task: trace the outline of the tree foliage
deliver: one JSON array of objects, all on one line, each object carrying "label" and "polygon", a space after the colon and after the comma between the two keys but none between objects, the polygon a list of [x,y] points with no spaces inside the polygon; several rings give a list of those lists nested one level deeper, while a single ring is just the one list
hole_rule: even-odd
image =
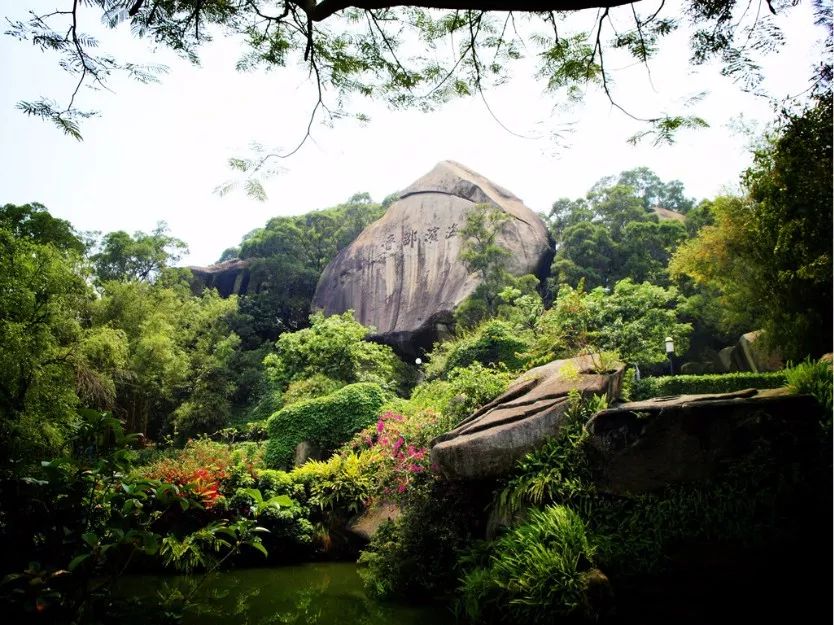
[{"label": "tree foliage", "polygon": [[118,380],[115,413],[126,421],[130,429],[155,436],[162,431],[188,436],[201,432],[212,432],[226,424],[233,415],[233,400],[246,371],[239,348],[241,341],[231,326],[237,307],[236,298],[222,299],[213,291],[207,291],[199,297],[193,296],[185,283],[170,286],[131,281],[127,282],[110,281],[104,284],[102,296],[93,306],[93,320],[98,325],[118,329],[127,337],[129,349],[125,373]]},{"label": "tree foliage", "polygon": [[779,347],[787,358],[799,359],[808,354],[817,355],[831,350],[832,270],[831,245],[832,219],[832,100],[830,91],[800,112],[783,112],[777,130],[755,154],[754,165],[743,175],[748,195],[742,198],[720,198],[711,205],[715,224],[703,227],[696,238],[683,246],[673,259],[672,271],[719,291],[725,325],[738,328],[764,327],[772,344]]},{"label": "tree foliage", "polygon": [[361,382],[372,382],[391,389],[396,388],[399,381],[401,363],[390,347],[366,340],[373,330],[356,322],[352,310],[339,315],[324,316],[321,312],[310,316],[310,327],[299,331],[282,334],[276,344],[277,352],[267,356],[264,361],[269,379],[277,387],[284,388],[291,382],[322,374],[334,380],[340,380],[348,383]]},{"label": "tree foliage", "polygon": [[[219,32],[240,37],[244,42],[239,69],[286,67],[298,63],[306,65],[317,86],[305,140],[317,114],[333,119],[344,115],[351,95],[381,99],[393,107],[431,108],[454,97],[482,94],[484,89],[508,80],[515,62],[528,55],[536,60],[536,74],[550,91],[569,103],[581,100],[591,87],[605,94],[617,109],[636,117],[617,102],[612,69],[612,56],[644,63],[658,55],[663,40],[683,25],[690,25],[691,65],[720,61],[723,73],[749,90],[756,89],[763,78],[755,57],[778,49],[784,38],[771,12],[787,10],[791,3],[761,0],[755,10],[745,2],[688,0],[680,7],[629,5],[619,0],[529,0],[521,3],[509,0],[414,0],[405,4],[372,0],[277,1],[273,0],[93,0],[83,3],[97,8],[107,26],[114,27],[127,22],[135,35],[168,47],[196,62],[199,47]],[[25,113],[51,121],[69,135],[80,139],[79,121],[93,113],[77,106],[75,96],[82,85],[104,86],[112,72],[121,72],[147,83],[165,68],[127,63],[95,50],[98,41],[84,32],[77,2],[65,1],[64,8],[45,14],[32,14],[28,20],[12,20],[7,33],[58,55],[62,66],[78,80],[77,87],[65,106],[47,98],[19,102],[18,107]],[[672,112],[638,117],[649,126],[635,137],[651,137],[655,143],[670,141],[676,130],[706,125],[699,117]],[[288,151],[255,155],[253,159],[232,159],[232,167],[257,174],[272,157],[284,158],[296,152],[304,140]],[[577,30],[564,22],[571,12],[597,8],[590,30]],[[814,70],[819,82],[830,76],[830,62]],[[253,196],[263,191],[255,177],[247,181]],[[823,3],[817,14],[826,15]]]},{"label": "tree foliage", "polygon": [[51,218],[39,204],[19,207],[8,205],[3,208],[3,220],[0,227],[0,385],[0,453],[9,459],[21,454],[43,455],[60,449],[76,420],[76,407],[82,402],[91,407],[110,408],[115,396],[113,376],[123,366],[125,355],[125,338],[120,332],[104,327],[90,327],[86,321],[93,296],[78,251],[83,246],[66,222]]},{"label": "tree foliage", "polygon": [[56,248],[65,252],[73,252],[80,255],[86,253],[86,246],[85,242],[68,221],[53,217],[42,204],[35,202],[29,204],[19,205],[10,204],[0,207],[0,227],[10,232],[15,238],[27,240],[39,244],[50,244]]},{"label": "tree foliage", "polygon": [[186,244],[182,241],[169,235],[167,225],[161,221],[152,233],[137,232],[132,236],[123,231],[117,231],[106,234],[101,240],[98,251],[91,258],[99,281],[118,280],[143,280],[149,282],[154,281],[164,269],[180,259],[183,254],[188,252]]},{"label": "tree foliage", "polygon": [[552,263],[550,287],[556,291],[561,283],[576,287],[582,280],[588,289],[600,286],[611,288],[618,281],[628,277],[637,282],[647,281],[662,285],[670,284],[666,268],[672,254],[680,242],[686,238],[687,228],[681,215],[669,213],[673,218],[659,219],[654,209],[689,211],[694,201],[685,197],[682,183],[678,181],[664,182],[648,168],[641,167],[598,180],[584,198],[572,200],[565,198],[556,201],[548,217],[551,232],[557,244],[557,252]]},{"label": "tree foliage", "polygon": [[[382,216],[384,210],[365,193],[356,193],[346,202],[330,208],[292,217],[277,217],[270,219],[264,227],[254,230],[245,236],[234,256],[249,260],[251,273],[250,283],[256,286],[240,300],[241,314],[248,316],[249,322],[245,327],[238,328],[239,335],[249,344],[259,344],[265,341],[274,342],[282,332],[299,330],[307,325],[312,300],[319,277],[324,269],[337,253],[351,243],[367,225]],[[227,260],[233,252],[223,253]]]},{"label": "tree foliage", "polygon": [[667,335],[673,337],[678,354],[687,352],[691,325],[681,320],[679,309],[682,299],[674,287],[665,288],[645,282],[641,284],[625,279],[615,284],[610,294],[600,287],[588,292],[565,285],[561,287],[553,307],[544,313],[538,321],[535,331],[536,342],[531,351],[538,360],[547,360],[556,357],[571,357],[581,352],[614,351],[623,361],[645,365],[656,365],[665,361],[664,339]]}]

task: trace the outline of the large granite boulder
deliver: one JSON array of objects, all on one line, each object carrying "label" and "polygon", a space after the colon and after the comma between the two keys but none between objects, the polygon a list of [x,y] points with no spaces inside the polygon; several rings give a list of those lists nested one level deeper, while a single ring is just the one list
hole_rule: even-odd
[{"label": "large granite boulder", "polygon": [[599,358],[593,354],[570,359],[558,360],[530,370],[515,381],[506,392],[474,413],[453,430],[436,438],[431,445],[431,461],[445,477],[452,479],[480,479],[496,477],[508,473],[518,459],[558,433],[563,421],[563,415],[568,406],[568,393],[575,389],[584,395],[593,394],[606,395],[611,402],[619,393],[624,367],[622,363],[614,363],[609,370],[601,371]]},{"label": "large granite boulder", "polygon": [[597,486],[604,492],[626,496],[657,490],[667,485],[708,479],[734,461],[740,460],[755,449],[759,441],[767,441],[773,462],[792,463],[812,454],[818,434],[819,407],[811,396],[789,395],[786,389],[748,390],[733,393],[663,397],[623,404],[600,412],[590,419],[586,427],[590,434],[589,442],[596,452],[593,464],[598,468]]},{"label": "large granite boulder", "polygon": [[741,370],[757,372],[777,371],[785,366],[780,354],[772,350],[767,349],[763,344],[762,330],[744,333],[739,339],[735,348],[735,352],[737,359],[741,365]]},{"label": "large granite boulder", "polygon": [[210,288],[216,289],[221,297],[246,294],[248,290],[250,281],[250,265],[246,260],[234,259],[204,267],[194,266],[187,267],[191,270],[193,276],[192,289],[199,294],[205,289]]},{"label": "large granite boulder", "polygon": [[394,346],[404,353],[413,355],[419,347],[429,347],[450,322],[452,312],[479,285],[479,276],[468,272],[460,257],[463,240],[460,234],[468,213],[478,203],[488,203],[503,209],[511,218],[504,223],[497,242],[509,251],[507,270],[514,275],[533,274],[542,275],[547,270],[552,254],[548,232],[540,218],[513,194],[460,164],[444,160],[401,193],[382,218],[366,228],[353,243],[339,253],[321,275],[312,305],[330,315],[353,309],[359,323],[375,327],[378,339]]},{"label": "large granite boulder", "polygon": [[735,345],[729,346],[720,350],[716,363],[718,371],[727,372],[768,372],[777,371],[784,368],[784,362],[779,352],[765,347],[761,330],[746,333],[740,336]]}]

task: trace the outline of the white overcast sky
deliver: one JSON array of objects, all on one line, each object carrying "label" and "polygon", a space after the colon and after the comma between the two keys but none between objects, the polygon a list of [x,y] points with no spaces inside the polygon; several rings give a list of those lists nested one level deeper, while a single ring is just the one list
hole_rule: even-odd
[{"label": "white overcast sky", "polygon": [[[110,32],[100,27],[93,12],[84,29],[100,37],[103,49],[122,59],[169,65],[170,71],[157,86],[114,80],[113,93],[85,90],[81,106],[100,110],[101,116],[83,123],[84,142],[78,143],[42,121],[26,117],[14,108],[17,101],[45,96],[64,102],[74,82],[58,68],[56,58],[2,35],[0,41],[0,203],[43,202],[53,214],[69,220],[80,230],[151,230],[160,219],[191,248],[188,264],[208,264],[271,216],[297,214],[337,204],[356,192],[367,191],[377,200],[407,185],[442,159],[455,159],[511,190],[535,210],[546,211],[557,197],[581,197],[598,178],[645,164],[664,179],[682,179],[690,196],[704,198],[736,186],[740,171],[750,162],[745,137],[731,132],[726,124],[736,117],[763,124],[774,118],[772,104],[741,92],[711,67],[694,74],[690,72],[685,34],[680,32],[651,64],[652,84],[647,83],[645,67],[632,67],[617,75],[618,97],[637,115],[679,110],[682,98],[707,89],[710,93],[691,111],[707,119],[712,128],[682,134],[675,146],[656,148],[648,144],[632,148],[625,139],[641,128],[616,110],[600,95],[591,96],[584,106],[570,112],[553,111],[554,101],[521,67],[511,84],[488,93],[490,105],[506,127],[524,135],[540,135],[569,123],[573,129],[561,145],[551,140],[519,138],[500,128],[478,98],[452,102],[437,112],[390,112],[382,106],[359,103],[355,108],[370,113],[372,122],[363,126],[348,120],[313,127],[313,139],[284,164],[286,171],[267,182],[268,200],[262,204],[236,192],[221,198],[212,191],[232,175],[225,163],[229,156],[244,154],[250,141],[288,148],[300,139],[312,101],[306,74],[298,69],[251,73],[234,71],[241,49],[235,40],[221,38],[202,49],[199,68],[132,38],[126,28]],[[805,2],[780,20],[788,45],[764,61],[767,92],[779,98],[806,90],[811,66],[817,62],[819,33],[813,26],[810,2]],[[27,7],[54,9],[68,0],[0,0],[0,16],[24,18]],[[593,24],[593,13],[575,18]]]}]

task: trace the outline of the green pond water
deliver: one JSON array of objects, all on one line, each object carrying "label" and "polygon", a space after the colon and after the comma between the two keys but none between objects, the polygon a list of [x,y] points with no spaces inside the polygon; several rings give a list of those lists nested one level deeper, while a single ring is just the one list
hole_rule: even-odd
[{"label": "green pond water", "polygon": [[[455,623],[454,617],[446,608],[438,606],[419,606],[377,602],[365,595],[355,565],[350,563],[312,563],[294,566],[237,570],[210,575],[197,589],[191,599],[200,607],[186,612],[185,625],[276,625],[280,624],[329,625],[418,625],[443,625]],[[170,595],[179,592],[187,595],[193,589],[194,580],[183,577],[131,576],[120,583],[119,594],[149,596],[158,593]]]}]

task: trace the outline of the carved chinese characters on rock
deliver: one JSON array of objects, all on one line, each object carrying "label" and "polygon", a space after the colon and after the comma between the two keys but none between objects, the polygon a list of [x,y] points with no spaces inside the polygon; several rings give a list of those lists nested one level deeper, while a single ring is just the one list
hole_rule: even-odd
[{"label": "carved chinese characters on rock", "polygon": [[402,237],[401,239],[403,247],[412,247],[418,243],[418,231],[412,228],[403,226],[402,231]]},{"label": "carved chinese characters on rock", "polygon": [[[388,257],[395,257],[396,266],[401,266],[400,256],[397,252],[398,237],[393,233],[389,232],[376,241],[376,246],[371,250],[368,259],[360,261],[359,265],[360,269],[380,263],[385,263]],[[399,239],[399,247],[402,248],[419,246],[421,240],[426,243],[437,243],[441,235],[441,230],[439,226],[432,225],[425,228],[423,232],[410,226],[402,226]],[[447,240],[459,235],[458,224],[453,222],[445,229],[444,236]]]}]

